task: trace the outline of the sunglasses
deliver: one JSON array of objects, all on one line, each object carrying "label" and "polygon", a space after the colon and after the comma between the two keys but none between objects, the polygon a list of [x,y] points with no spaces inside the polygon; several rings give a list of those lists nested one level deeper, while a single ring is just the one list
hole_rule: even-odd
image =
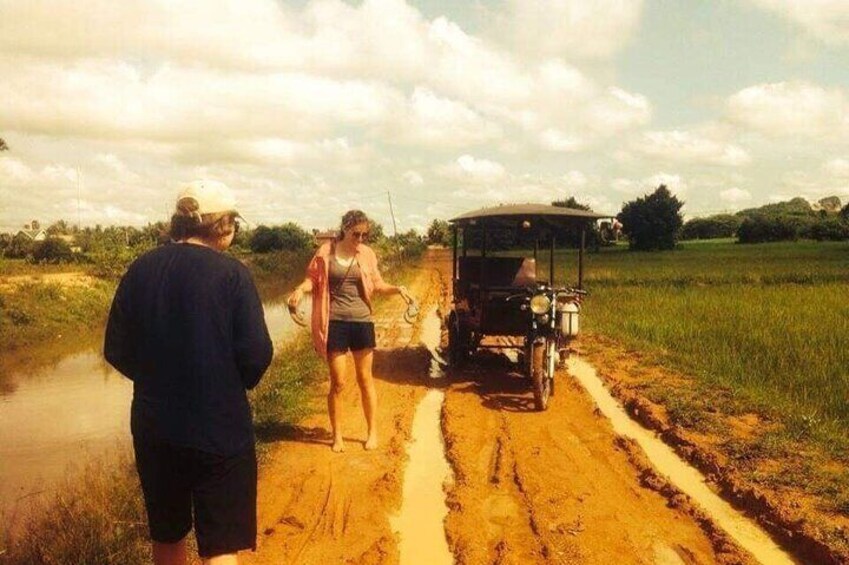
[{"label": "sunglasses", "polygon": [[352,237],[353,237],[357,239],[367,239],[370,232],[366,231],[355,231],[351,232]]}]

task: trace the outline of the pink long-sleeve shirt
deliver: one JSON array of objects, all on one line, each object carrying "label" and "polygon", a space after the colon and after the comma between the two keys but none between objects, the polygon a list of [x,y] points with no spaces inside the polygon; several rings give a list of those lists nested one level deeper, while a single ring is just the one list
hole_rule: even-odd
[{"label": "pink long-sleeve shirt", "polygon": [[[313,284],[312,317],[311,327],[313,343],[316,350],[322,358],[327,359],[327,348],[330,311],[329,272],[329,262],[335,247],[335,242],[329,242],[322,245],[317,251],[307,268],[307,275]],[[359,263],[364,292],[364,299],[370,310],[373,311],[372,296],[375,291],[379,292],[391,286],[383,280],[379,270],[377,258],[373,250],[364,244],[359,244],[354,258]]]}]

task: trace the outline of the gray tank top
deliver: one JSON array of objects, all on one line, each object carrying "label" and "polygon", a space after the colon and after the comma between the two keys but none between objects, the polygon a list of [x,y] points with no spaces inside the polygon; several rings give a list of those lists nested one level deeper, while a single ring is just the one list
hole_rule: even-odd
[{"label": "gray tank top", "polygon": [[363,297],[363,292],[361,288],[361,272],[358,262],[354,259],[350,267],[339,262],[334,253],[331,257],[329,264],[330,304],[330,320],[360,322],[372,322],[371,312]]}]

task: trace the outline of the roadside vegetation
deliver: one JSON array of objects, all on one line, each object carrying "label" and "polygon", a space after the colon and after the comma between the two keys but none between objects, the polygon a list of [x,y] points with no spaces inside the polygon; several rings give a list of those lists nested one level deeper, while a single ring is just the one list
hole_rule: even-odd
[{"label": "roadside vegetation", "polygon": [[[616,247],[591,256],[585,284],[592,294],[586,300],[584,321],[590,357],[596,354],[601,372],[612,371],[625,358],[634,360],[625,380],[614,383],[663,407],[670,423],[694,434],[722,456],[724,470],[771,492],[771,504],[814,512],[825,523],[806,515],[813,538],[849,556],[846,517],[849,513],[849,371],[847,364],[849,335],[849,242],[802,242],[739,245],[727,240],[684,244],[672,253],[635,254]],[[604,345],[612,338],[615,348]]]},{"label": "roadside vegetation", "polygon": [[731,388],[740,400],[800,428],[833,449],[847,450],[846,434],[849,424],[849,382],[847,378],[846,353],[849,349],[849,244],[800,242],[739,246],[728,243],[686,245],[672,254],[634,255],[615,248],[593,256],[585,283],[592,293],[587,303],[586,328],[621,340],[631,348],[654,352],[676,368],[695,376],[702,384]]},{"label": "roadside vegetation", "polygon": [[[70,474],[63,484],[52,495],[32,501],[32,507],[23,513],[26,517],[0,526],[0,564],[72,564],[87,563],[131,565],[150,563],[146,516],[131,453],[125,451],[117,456],[92,462]],[[308,333],[301,332],[278,349],[268,371],[256,389],[249,394],[256,428],[258,456],[261,466],[276,442],[288,436],[293,426],[318,409],[318,383],[324,382],[326,369],[323,363],[315,354]],[[313,249],[270,250],[266,253],[250,253],[240,246],[232,251],[249,265],[265,298],[282,295],[302,278]],[[399,281],[408,277],[424,249],[423,240],[414,234],[408,234],[407,239],[397,238],[384,240],[377,245],[385,271],[392,270],[392,281]],[[102,282],[101,294],[89,304],[89,317],[61,317],[46,325],[53,328],[63,327],[72,332],[82,322],[91,323],[91,313],[99,304],[108,307],[114,288],[114,282]],[[36,296],[46,309],[54,308],[71,289],[36,284],[24,289],[23,296]],[[27,315],[39,320],[48,317],[43,310],[29,310]],[[0,294],[6,302],[0,304],[18,304],[7,299],[8,294]],[[11,310],[2,305],[4,320]],[[93,323],[102,324],[102,316]]]}]

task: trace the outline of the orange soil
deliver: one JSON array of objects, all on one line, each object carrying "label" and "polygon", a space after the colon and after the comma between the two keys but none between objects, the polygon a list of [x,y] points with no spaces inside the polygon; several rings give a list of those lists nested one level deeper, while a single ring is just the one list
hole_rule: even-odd
[{"label": "orange soil", "polygon": [[[447,379],[431,380],[428,375],[430,356],[418,339],[418,327],[406,328],[400,318],[402,307],[394,302],[378,314],[379,342],[375,371],[379,397],[380,448],[374,452],[364,451],[365,428],[355,382],[348,384],[343,422],[348,448],[342,455],[330,452],[327,416],[323,411],[293,430],[282,431],[259,478],[259,551],[243,556],[248,564],[398,563],[398,540],[388,521],[400,508],[406,449],[415,408],[429,386],[443,386],[446,397],[441,421],[449,460],[456,477],[445,489],[450,513],[444,527],[457,564],[589,563],[606,564],[751,563],[751,559],[733,544],[666,482],[654,474],[635,446],[616,438],[609,423],[598,414],[591,399],[563,372],[558,375],[559,385],[547,412],[534,412],[528,382],[512,373],[502,357],[481,355],[466,371],[449,374]],[[450,280],[450,251],[431,250],[411,291],[422,299],[422,313],[438,305],[445,314],[448,303],[444,281]]]}]

